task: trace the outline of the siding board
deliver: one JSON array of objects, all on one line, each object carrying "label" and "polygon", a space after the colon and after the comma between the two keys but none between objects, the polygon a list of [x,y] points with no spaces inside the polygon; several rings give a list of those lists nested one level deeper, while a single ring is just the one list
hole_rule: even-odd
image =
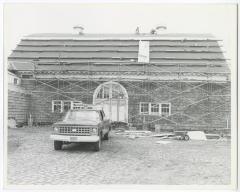
[{"label": "siding board", "polygon": [[8,118],[13,118],[15,119],[17,123],[27,123],[27,118],[29,114],[29,113],[30,95],[24,94],[14,91],[8,91]]}]

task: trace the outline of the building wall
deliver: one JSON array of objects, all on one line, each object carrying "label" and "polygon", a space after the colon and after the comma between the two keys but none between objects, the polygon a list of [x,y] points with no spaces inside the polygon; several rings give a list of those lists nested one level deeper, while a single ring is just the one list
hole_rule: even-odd
[{"label": "building wall", "polygon": [[20,85],[21,83],[21,79],[14,74],[10,72],[8,72],[8,83],[12,85]]},{"label": "building wall", "polygon": [[15,119],[17,124],[20,124],[27,123],[27,120],[29,115],[30,105],[30,98],[31,98],[29,93],[21,87],[17,85],[9,84],[8,85],[8,116],[9,120],[11,118]]},{"label": "building wall", "polygon": [[[130,85],[126,85],[128,90],[129,98],[129,122],[131,122],[140,128],[145,121],[146,123],[145,127],[150,128],[154,128],[157,123],[161,128],[182,129],[215,129],[226,128],[227,119],[230,119],[230,84],[215,84],[210,83],[200,86],[203,83],[183,83],[178,82],[174,83],[158,83],[158,85],[154,83],[134,83]],[[157,116],[147,115],[141,116],[137,116],[134,114],[139,114],[139,102],[166,103],[171,103],[171,114],[167,119]],[[142,94],[142,89],[144,89],[145,94]],[[199,88],[193,88],[199,85]],[[135,88],[133,87],[138,84]]]},{"label": "building wall", "polygon": [[[143,127],[153,129],[155,125],[159,125],[164,128],[175,129],[217,129],[226,128],[228,118],[230,123],[230,84],[226,83],[222,84],[210,83],[205,83],[163,82],[149,83],[151,82],[120,82],[127,90],[129,99],[128,102],[128,111],[129,123],[131,123],[135,126],[141,128]],[[75,99],[91,105],[94,91],[101,82],[75,82],[73,81],[70,83],[66,81],[43,81],[23,80],[22,83],[28,90],[32,90],[30,111],[33,116],[35,122],[44,123],[53,123],[60,119],[64,113],[52,113],[52,100],[71,100]],[[166,103],[171,103],[171,116],[163,118],[159,116],[139,115],[139,102]],[[57,90],[58,86],[61,90]]]}]

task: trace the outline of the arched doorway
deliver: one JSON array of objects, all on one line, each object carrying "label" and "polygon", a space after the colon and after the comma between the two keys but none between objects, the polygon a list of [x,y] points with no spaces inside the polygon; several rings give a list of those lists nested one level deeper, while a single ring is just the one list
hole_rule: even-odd
[{"label": "arched doorway", "polygon": [[99,106],[103,107],[103,109],[106,115],[111,121],[115,121],[128,122],[128,95],[126,89],[120,84],[116,82],[111,81],[102,84],[97,87],[94,92],[93,97],[93,104]]}]

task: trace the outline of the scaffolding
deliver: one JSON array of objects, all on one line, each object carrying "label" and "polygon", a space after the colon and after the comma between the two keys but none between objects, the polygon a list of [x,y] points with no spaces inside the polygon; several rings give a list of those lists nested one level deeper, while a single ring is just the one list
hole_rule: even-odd
[{"label": "scaffolding", "polygon": [[[68,70],[67,63],[64,63],[60,61],[54,64],[54,70],[46,70],[38,69],[39,62],[33,61],[33,70],[18,71],[18,74],[30,75],[31,79],[26,79],[26,81],[31,81],[34,86],[30,88],[30,93],[33,98],[37,99],[38,105],[32,99],[31,114],[38,114],[38,121],[43,121],[45,115],[54,121],[53,112],[40,107],[50,103],[53,98],[65,99],[75,101],[82,101],[91,104],[94,90],[100,85],[105,82],[112,81],[117,82],[124,86],[128,91],[129,100],[128,104],[130,110],[128,116],[128,122],[144,128],[148,128],[160,124],[176,129],[210,129],[229,129],[230,125],[230,108],[231,98],[230,91],[231,83],[229,79],[230,72],[214,72],[214,66],[209,64],[200,65],[206,70],[194,70],[195,66],[190,66],[191,70],[186,71],[186,63],[171,64],[175,71],[165,69],[159,70],[160,65],[155,63],[130,63],[122,62],[110,63],[115,66],[115,71],[94,70],[94,66],[104,64],[102,63],[88,63],[86,70]],[[147,115],[138,113],[139,102],[147,100],[156,103],[174,103],[171,108],[172,112],[169,116],[161,116]],[[140,66],[134,72],[130,66],[133,64]]]}]

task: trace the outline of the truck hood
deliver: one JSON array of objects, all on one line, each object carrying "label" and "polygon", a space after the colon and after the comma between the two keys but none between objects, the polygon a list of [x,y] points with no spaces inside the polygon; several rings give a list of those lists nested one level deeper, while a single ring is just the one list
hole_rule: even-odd
[{"label": "truck hood", "polygon": [[90,120],[85,120],[83,121],[61,121],[54,123],[55,126],[68,125],[72,125],[87,126],[96,126],[100,123],[99,122]]}]

